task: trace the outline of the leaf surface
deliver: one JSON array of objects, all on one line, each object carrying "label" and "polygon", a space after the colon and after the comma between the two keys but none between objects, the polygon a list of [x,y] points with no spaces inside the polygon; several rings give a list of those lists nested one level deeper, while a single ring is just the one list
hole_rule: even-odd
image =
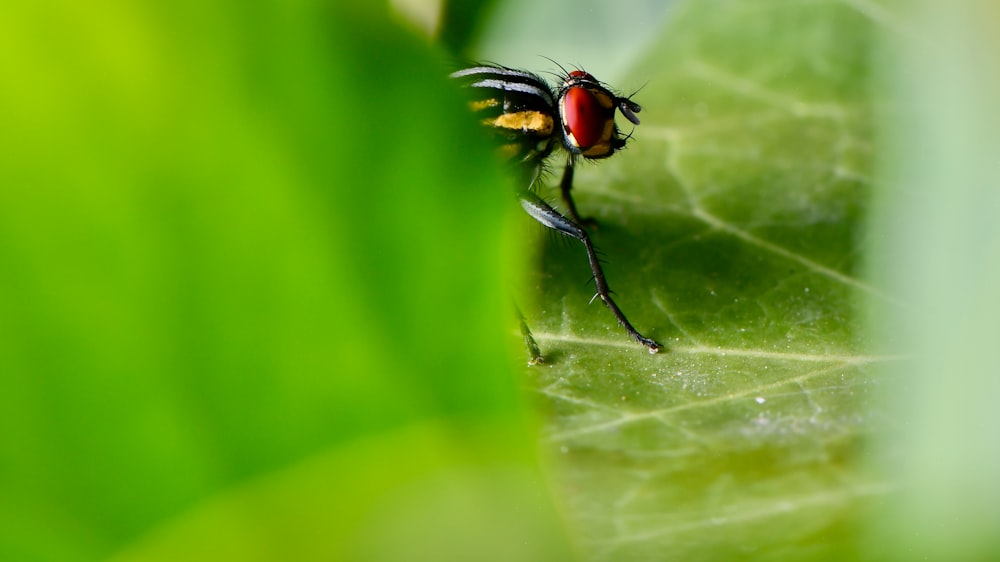
[{"label": "leaf surface", "polygon": [[580,212],[596,216],[600,224],[593,237],[606,258],[605,273],[620,305],[638,330],[667,345],[657,356],[628,340],[598,300],[590,305],[592,286],[582,248],[547,236],[531,285],[540,295],[528,318],[550,362],[528,374],[547,418],[543,440],[565,508],[593,560],[728,559],[744,556],[847,557],[857,545],[850,534],[853,518],[894,486],[863,468],[867,442],[888,424],[874,393],[882,383],[878,367],[897,358],[875,354],[865,335],[864,303],[871,298],[895,307],[903,303],[861,276],[874,161],[870,59],[879,25],[851,3],[764,1],[678,3],[657,43],[623,82],[648,83],[633,97],[644,107],[628,148],[610,160],[580,167],[574,191]]}]

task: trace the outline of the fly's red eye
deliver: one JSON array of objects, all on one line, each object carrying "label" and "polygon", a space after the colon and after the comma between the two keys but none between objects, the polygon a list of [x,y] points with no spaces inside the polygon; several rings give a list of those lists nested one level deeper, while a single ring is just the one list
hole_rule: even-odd
[{"label": "fly's red eye", "polygon": [[564,123],[566,128],[579,147],[586,148],[594,145],[602,138],[607,122],[606,112],[595,95],[585,88],[581,87],[574,87],[567,90],[563,101]]}]

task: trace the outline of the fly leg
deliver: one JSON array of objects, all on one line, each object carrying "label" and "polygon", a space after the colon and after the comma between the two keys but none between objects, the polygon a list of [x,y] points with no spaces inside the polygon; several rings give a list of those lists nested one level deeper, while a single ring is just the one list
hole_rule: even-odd
[{"label": "fly leg", "polygon": [[528,191],[519,193],[519,198],[523,207],[528,214],[543,225],[580,241],[585,246],[596,289],[596,294],[612,312],[620,325],[624,328],[630,337],[647,348],[650,353],[656,353],[663,347],[653,340],[642,335],[635,329],[612,298],[610,291],[593,244],[586,232],[574,221],[562,215],[556,211],[539,197]]},{"label": "fly leg", "polygon": [[545,362],[540,350],[520,309],[516,309],[519,322],[522,339],[529,356],[528,363],[529,366],[535,366]]},{"label": "fly leg", "polygon": [[590,217],[586,218],[582,218],[578,212],[574,201],[572,197],[571,192],[574,176],[575,156],[571,154],[568,158],[566,163],[560,185],[562,197],[567,207],[567,213],[570,219],[578,225],[582,225],[588,228],[593,228],[597,226],[596,220]]}]

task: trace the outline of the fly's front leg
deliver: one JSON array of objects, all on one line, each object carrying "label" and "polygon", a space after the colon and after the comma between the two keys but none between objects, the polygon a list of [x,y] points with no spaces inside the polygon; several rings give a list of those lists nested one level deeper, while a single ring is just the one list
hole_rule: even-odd
[{"label": "fly's front leg", "polygon": [[579,215],[574,201],[572,197],[571,192],[574,176],[575,156],[571,154],[568,158],[566,163],[560,185],[562,197],[567,207],[567,213],[573,221],[588,228],[593,228],[597,226],[596,220],[592,218],[583,218]]},{"label": "fly's front leg", "polygon": [[580,241],[585,247],[596,288],[597,295],[612,312],[619,323],[634,340],[643,345],[652,353],[656,353],[663,347],[653,340],[644,336],[635,329],[613,299],[602,269],[595,249],[586,231],[575,222],[559,213],[537,196],[529,192],[522,192],[519,197],[525,211],[543,225]]}]

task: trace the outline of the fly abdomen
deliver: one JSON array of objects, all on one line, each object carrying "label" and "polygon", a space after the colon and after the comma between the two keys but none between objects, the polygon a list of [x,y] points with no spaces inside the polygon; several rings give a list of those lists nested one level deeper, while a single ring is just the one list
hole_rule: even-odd
[{"label": "fly abdomen", "polygon": [[556,106],[551,90],[545,81],[533,73],[489,65],[462,69],[451,74],[452,78],[460,79],[470,90],[471,99],[469,105],[482,124],[492,130],[497,139],[504,157],[511,160],[537,165],[552,151],[558,141]]}]

